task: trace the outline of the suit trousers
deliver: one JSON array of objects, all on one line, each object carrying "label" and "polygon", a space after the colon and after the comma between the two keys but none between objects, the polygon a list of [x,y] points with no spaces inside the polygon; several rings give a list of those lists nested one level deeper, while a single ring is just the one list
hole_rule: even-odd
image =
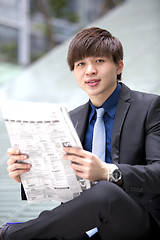
[{"label": "suit trousers", "polygon": [[91,188],[87,190],[80,196],[57,207],[52,210],[43,211],[36,219],[17,225],[12,225],[6,233],[9,240],[32,240],[30,239],[39,240],[45,240],[49,239],[62,240],[84,240],[89,238],[85,234],[85,232],[95,227],[98,227],[98,234],[92,239],[111,240],[125,240],[154,239],[152,238],[147,238],[151,233],[152,219],[148,212],[140,205],[136,202],[120,187],[113,183],[105,181],[101,181]]}]

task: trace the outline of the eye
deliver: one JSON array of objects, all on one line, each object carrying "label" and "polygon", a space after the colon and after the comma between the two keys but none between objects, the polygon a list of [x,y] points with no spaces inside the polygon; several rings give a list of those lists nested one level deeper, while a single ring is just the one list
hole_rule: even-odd
[{"label": "eye", "polygon": [[104,59],[97,59],[96,61],[97,63],[101,63],[104,62]]},{"label": "eye", "polygon": [[83,66],[84,64],[84,62],[81,62],[77,63],[77,66]]},{"label": "eye", "polygon": [[76,67],[80,67],[86,64],[82,61],[83,62],[79,61],[78,63],[78,61],[74,63],[75,68]]}]

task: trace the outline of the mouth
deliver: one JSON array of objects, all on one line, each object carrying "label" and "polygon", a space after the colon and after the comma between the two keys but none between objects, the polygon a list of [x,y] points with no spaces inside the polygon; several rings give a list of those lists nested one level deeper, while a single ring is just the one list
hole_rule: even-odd
[{"label": "mouth", "polygon": [[100,80],[98,79],[89,79],[91,80],[87,80],[86,83],[88,86],[97,86],[99,84]]}]

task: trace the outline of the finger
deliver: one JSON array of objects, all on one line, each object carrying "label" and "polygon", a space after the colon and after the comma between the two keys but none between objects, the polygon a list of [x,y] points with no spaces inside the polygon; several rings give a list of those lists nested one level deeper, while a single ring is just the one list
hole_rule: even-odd
[{"label": "finger", "polygon": [[82,171],[80,171],[74,170],[74,171],[76,175],[76,176],[86,179],[90,180],[86,177],[88,176]]},{"label": "finger", "polygon": [[91,154],[91,153],[84,150],[81,151],[77,153],[81,155],[81,156],[68,153],[63,156],[64,158],[65,159],[71,161],[72,163],[76,163],[76,164],[85,166],[92,167],[93,163],[95,159],[95,155]]},{"label": "finger", "polygon": [[20,152],[20,150],[16,148],[9,148],[7,151],[7,152],[9,156],[19,154]]},{"label": "finger", "polygon": [[64,152],[65,152],[69,154],[75,155],[85,158],[91,157],[93,154],[87,151],[77,147],[65,147],[63,148]]},{"label": "finger", "polygon": [[11,165],[7,167],[9,168],[7,168],[8,172],[11,172],[19,170],[29,170],[31,168],[31,164],[22,164],[16,163]]},{"label": "finger", "polygon": [[13,164],[18,161],[23,161],[27,159],[29,157],[26,155],[11,155],[11,156],[7,163],[8,165],[8,166]]},{"label": "finger", "polygon": [[79,152],[79,155],[82,149],[77,147],[65,147],[63,148],[64,152],[65,152],[69,154],[78,155]]},{"label": "finger", "polygon": [[75,164],[80,165],[82,165],[83,159],[80,157],[76,155],[65,154],[63,157],[64,157],[64,159],[68,160]]},{"label": "finger", "polygon": [[9,172],[9,176],[13,179],[15,179],[21,175],[29,171],[28,169],[22,169],[24,170],[19,170],[11,172]]},{"label": "finger", "polygon": [[80,164],[76,162],[71,162],[71,165],[72,169],[78,171],[83,172],[83,166]]}]

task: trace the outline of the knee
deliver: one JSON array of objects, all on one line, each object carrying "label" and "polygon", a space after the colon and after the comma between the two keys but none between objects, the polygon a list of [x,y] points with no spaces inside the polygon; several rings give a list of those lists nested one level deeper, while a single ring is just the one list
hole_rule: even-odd
[{"label": "knee", "polygon": [[117,193],[117,189],[119,188],[118,186],[110,182],[106,181],[101,181],[99,182],[95,185],[93,186],[92,193],[93,195],[92,196],[93,202],[94,200],[96,204],[103,205],[103,203],[104,203],[108,202],[111,198],[111,196],[116,196],[118,195],[114,193]]},{"label": "knee", "polygon": [[109,194],[113,194],[118,191],[119,187],[115,184],[111,182],[107,181],[102,181],[98,182],[95,186],[97,189],[97,193],[98,191],[100,195],[100,192],[102,196],[103,194],[105,198],[109,196]]},{"label": "knee", "polygon": [[115,184],[111,182],[105,181],[101,181],[96,184],[90,189],[86,191],[82,194],[86,202],[86,198],[88,203],[89,201],[90,206],[95,207],[99,206],[100,207],[107,207],[112,204],[116,203],[121,195],[124,194],[121,192],[124,192],[120,187]]},{"label": "knee", "polygon": [[[115,184],[105,181],[100,181],[100,182],[93,186],[90,192],[89,197],[89,205],[90,209],[91,209],[98,213],[98,215],[103,223],[104,222],[105,222],[108,217],[113,206],[116,201],[117,203],[117,200],[115,199],[113,201],[113,195],[116,199],[117,194],[116,193],[117,186],[114,186]],[[96,213],[95,215],[97,216]]]},{"label": "knee", "polygon": [[95,185],[93,191],[94,189],[93,198],[96,200],[94,201],[101,204],[105,204],[105,206],[109,204],[109,205],[113,205],[120,201],[120,199],[123,199],[125,193],[122,188],[121,188],[115,184],[111,182],[107,181],[101,181]]}]

